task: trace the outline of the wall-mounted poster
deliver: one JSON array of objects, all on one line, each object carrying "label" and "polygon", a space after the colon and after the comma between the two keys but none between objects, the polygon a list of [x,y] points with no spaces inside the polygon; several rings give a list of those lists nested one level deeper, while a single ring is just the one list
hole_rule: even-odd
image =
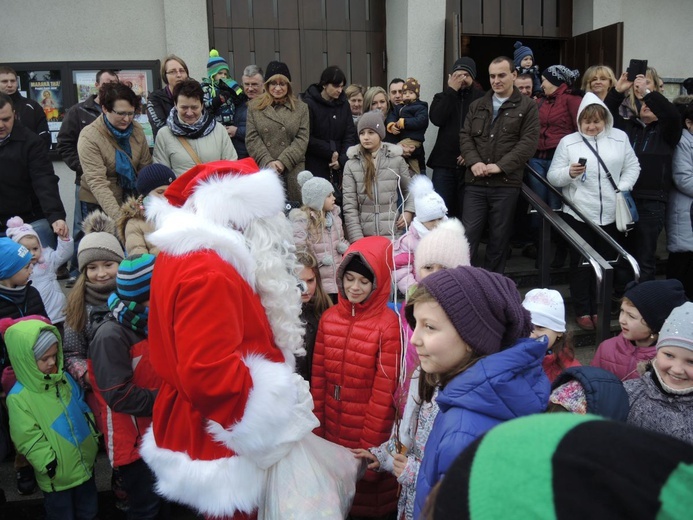
[{"label": "wall-mounted poster", "polygon": [[26,78],[24,84],[28,89],[28,97],[37,102],[42,108],[45,113],[51,135],[52,144],[57,142],[57,135],[60,129],[65,112],[65,105],[63,97],[63,86],[61,70],[42,70],[40,71],[28,71],[23,74]]}]

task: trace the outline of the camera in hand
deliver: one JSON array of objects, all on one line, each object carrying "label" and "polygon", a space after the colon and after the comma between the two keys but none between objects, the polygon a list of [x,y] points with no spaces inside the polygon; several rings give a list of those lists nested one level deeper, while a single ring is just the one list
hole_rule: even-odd
[{"label": "camera in hand", "polygon": [[628,76],[628,81],[632,82],[636,79],[637,75],[645,75],[647,70],[648,60],[631,59],[627,70]]}]

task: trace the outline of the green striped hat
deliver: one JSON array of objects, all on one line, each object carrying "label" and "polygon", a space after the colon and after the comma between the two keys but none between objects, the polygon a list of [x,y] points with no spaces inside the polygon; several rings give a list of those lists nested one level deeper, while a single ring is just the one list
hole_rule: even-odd
[{"label": "green striped hat", "polygon": [[691,518],[693,514],[693,446],[677,439],[622,423],[602,420],[595,416],[566,414],[543,414],[513,420],[496,427],[472,444],[458,457],[444,477],[435,499],[433,516],[434,520],[465,519],[478,520],[517,519],[547,520],[618,519],[674,519]]}]

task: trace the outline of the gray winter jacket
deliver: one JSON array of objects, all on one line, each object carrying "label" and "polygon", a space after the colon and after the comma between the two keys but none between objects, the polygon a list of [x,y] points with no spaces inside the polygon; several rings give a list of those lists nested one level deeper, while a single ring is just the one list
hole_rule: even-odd
[{"label": "gray winter jacket", "polygon": [[675,437],[689,443],[693,444],[693,394],[683,395],[677,395],[664,393],[655,380],[656,376],[651,369],[639,379],[635,379],[623,382],[629,397],[630,409],[627,422],[646,429]]},{"label": "gray winter jacket", "polygon": [[403,150],[399,145],[384,143],[376,156],[376,183],[373,191],[374,199],[369,198],[365,191],[364,178],[365,174],[364,159],[360,145],[351,146],[347,151],[348,160],[344,168],[343,183],[343,211],[347,237],[351,243],[366,236],[383,236],[394,239],[399,233],[396,223],[402,211],[414,212],[414,199],[407,196],[410,179],[408,167],[402,156]]},{"label": "gray winter jacket", "polygon": [[667,208],[667,248],[670,253],[693,252],[693,229],[691,223],[691,208],[693,204],[693,134],[685,129],[674,153],[672,167],[674,188],[670,191]]}]

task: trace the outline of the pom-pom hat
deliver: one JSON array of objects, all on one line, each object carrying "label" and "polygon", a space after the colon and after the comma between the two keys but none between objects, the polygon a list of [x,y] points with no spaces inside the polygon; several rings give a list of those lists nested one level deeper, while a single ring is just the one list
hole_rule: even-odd
[{"label": "pom-pom hat", "polygon": [[[531,56],[534,62],[534,55],[532,50],[528,47],[523,45],[521,41],[516,41],[514,45],[515,50],[513,56],[513,60],[516,67],[520,67],[521,61],[527,56]],[[535,65],[535,63],[532,64]]]},{"label": "pom-pom hat", "polygon": [[448,210],[442,198],[434,190],[431,180],[425,175],[416,175],[412,180],[409,186],[409,195],[414,198],[415,204],[415,212],[417,220],[422,223],[429,222],[433,220],[442,219],[446,216]]},{"label": "pom-pom hat", "polygon": [[9,219],[6,224],[7,226],[6,235],[17,243],[23,238],[27,236],[33,237],[37,239],[40,246],[41,244],[40,238],[30,223],[25,223],[21,217],[16,216]]},{"label": "pom-pom hat", "polygon": [[410,91],[416,93],[417,99],[420,95],[420,85],[417,79],[413,78],[414,77],[410,77],[405,80],[403,87],[403,91]]},{"label": "pom-pom hat", "polygon": [[224,58],[220,56],[218,51],[216,49],[212,49],[209,54],[209,58],[207,64],[207,69],[208,77],[211,79],[217,74],[225,69],[230,75],[230,70],[229,66],[227,62]]},{"label": "pom-pom hat", "polygon": [[122,246],[115,235],[116,230],[114,221],[99,209],[87,215],[82,224],[85,235],[79,243],[77,255],[79,268],[80,272],[84,272],[88,264],[95,261],[111,261],[120,263],[125,256]]},{"label": "pom-pom hat", "polygon": [[304,170],[298,174],[297,181],[301,187],[302,199],[303,204],[318,212],[323,211],[325,200],[330,194],[334,192],[334,188],[330,182],[323,178],[313,176],[310,171]]}]

